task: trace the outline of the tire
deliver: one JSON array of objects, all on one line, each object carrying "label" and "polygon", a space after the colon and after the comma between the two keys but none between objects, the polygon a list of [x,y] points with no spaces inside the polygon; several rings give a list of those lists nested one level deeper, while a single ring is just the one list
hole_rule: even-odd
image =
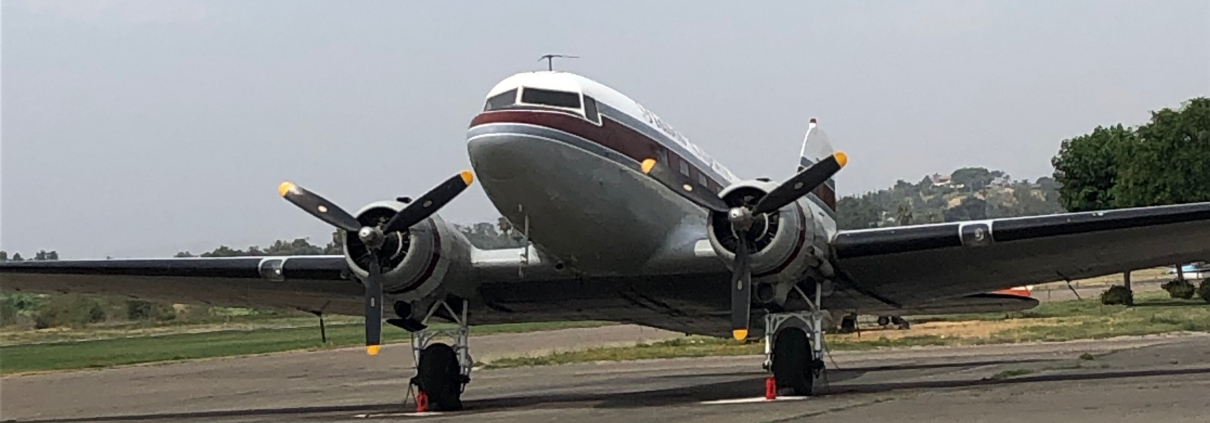
[{"label": "tire", "polygon": [[775,335],[772,359],[772,370],[778,388],[792,388],[795,396],[808,396],[812,394],[813,375],[811,351],[810,343],[804,331],[797,328],[788,328]]},{"label": "tire", "polygon": [[886,326],[890,324],[892,319],[888,316],[879,316],[877,320],[877,324],[880,326]]},{"label": "tire", "polygon": [[460,410],[462,406],[460,399],[462,380],[459,363],[453,348],[446,344],[440,343],[434,343],[425,348],[421,353],[417,369],[416,381],[419,389],[423,391],[428,399],[431,411],[449,411]]}]

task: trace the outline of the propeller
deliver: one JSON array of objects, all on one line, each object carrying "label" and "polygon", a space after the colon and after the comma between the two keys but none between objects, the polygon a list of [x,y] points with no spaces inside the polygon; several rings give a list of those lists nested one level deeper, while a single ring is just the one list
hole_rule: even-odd
[{"label": "propeller", "polygon": [[701,207],[716,213],[727,213],[728,220],[738,238],[731,282],[732,335],[738,340],[747,339],[750,317],[751,273],[749,243],[753,241],[754,234],[749,231],[759,216],[774,212],[808,194],[835,174],[847,164],[847,155],[842,152],[836,152],[830,156],[816,163],[783,182],[753,204],[742,204],[731,208],[722,198],[707,191],[695,189],[691,180],[686,176],[676,172],[667,166],[662,166],[654,159],[646,159],[640,165],[642,172]]},{"label": "propeller", "polygon": [[283,182],[279,187],[279,193],[283,198],[324,222],[348,232],[357,232],[358,238],[367,248],[369,255],[368,274],[365,295],[366,337],[367,355],[377,355],[381,347],[383,288],[382,271],[379,253],[387,242],[389,234],[404,231],[427,218],[453,199],[474,181],[471,171],[462,171],[431,190],[399,211],[384,224],[364,226],[353,216],[338,206],[319,195],[289,182]]}]

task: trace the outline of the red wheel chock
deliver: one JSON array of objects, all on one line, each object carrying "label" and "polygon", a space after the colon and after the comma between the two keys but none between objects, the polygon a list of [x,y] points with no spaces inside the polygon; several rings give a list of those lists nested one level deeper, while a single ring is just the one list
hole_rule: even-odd
[{"label": "red wheel chock", "polygon": [[416,401],[416,413],[422,413],[426,412],[428,403],[427,396],[425,392],[421,390],[417,390]]},{"label": "red wheel chock", "polygon": [[776,383],[774,377],[770,376],[765,381],[765,400],[775,400],[777,393],[777,388]]}]

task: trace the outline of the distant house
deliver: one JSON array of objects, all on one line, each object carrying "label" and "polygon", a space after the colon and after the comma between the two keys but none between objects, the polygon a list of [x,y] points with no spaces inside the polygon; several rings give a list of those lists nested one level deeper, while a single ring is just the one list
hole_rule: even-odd
[{"label": "distant house", "polygon": [[930,181],[933,186],[950,186],[952,183],[952,178],[948,175],[935,174],[929,176]]}]

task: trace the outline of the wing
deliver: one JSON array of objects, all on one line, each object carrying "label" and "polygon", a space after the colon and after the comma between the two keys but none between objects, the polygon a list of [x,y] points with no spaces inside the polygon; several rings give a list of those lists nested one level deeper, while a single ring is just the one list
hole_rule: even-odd
[{"label": "wing", "polygon": [[[130,298],[241,307],[267,307],[333,314],[361,315],[364,311],[364,285],[350,274],[344,256],[307,256],[35,261],[0,263],[0,288],[33,293],[76,293],[126,296]],[[725,306],[725,289],[714,295],[699,289],[703,280],[730,275],[705,240],[677,244],[649,262],[651,276],[578,277],[565,271],[533,247],[489,250],[471,249],[469,264],[473,270],[462,276],[475,279],[479,294],[472,308],[475,324],[510,322],[591,319],[658,323],[672,315],[686,316],[712,313]],[[683,269],[695,269],[686,275]],[[683,325],[697,325],[687,320]]]},{"label": "wing", "polygon": [[1032,284],[1091,277],[1145,268],[1202,260],[1210,256],[1210,205],[1202,203],[1065,214],[839,232],[834,239],[837,266],[853,288],[896,307]]},{"label": "wing", "polygon": [[247,307],[258,306],[357,315],[362,313],[364,289],[360,282],[347,276],[344,256],[275,256],[266,257],[139,259],[40,261],[10,262],[0,263],[0,286],[7,290],[37,293],[74,293],[120,295],[141,299]]}]

